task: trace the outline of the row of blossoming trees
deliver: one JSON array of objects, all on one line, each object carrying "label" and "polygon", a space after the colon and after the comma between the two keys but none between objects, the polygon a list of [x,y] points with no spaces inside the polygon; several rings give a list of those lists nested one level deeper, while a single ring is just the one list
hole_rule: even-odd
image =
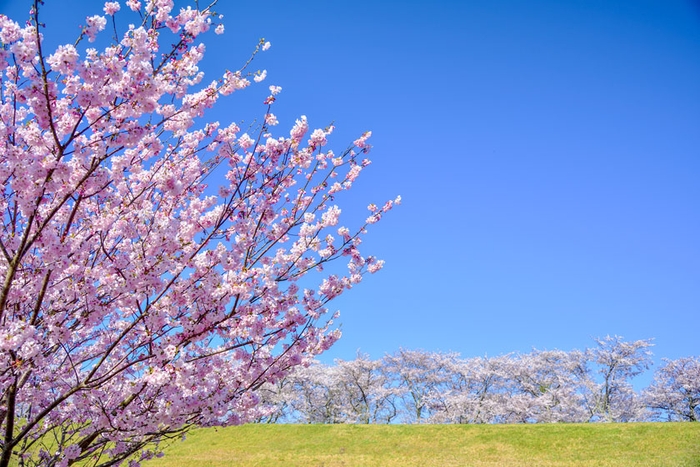
[{"label": "row of blossoming trees", "polygon": [[582,351],[536,350],[526,354],[512,354],[493,357],[460,358],[459,354],[406,350],[400,350],[379,360],[372,360],[360,353],[353,361],[338,361],[332,366],[318,363],[298,370],[276,384],[263,386],[259,394],[271,409],[270,415],[259,420],[265,422],[339,423],[520,423],[611,421],[617,422],[654,420],[697,421],[700,416],[700,359],[694,356],[666,362],[656,370],[651,384],[640,393],[633,390],[632,379],[651,367],[650,340],[627,342],[616,336],[596,340],[596,346]]}]

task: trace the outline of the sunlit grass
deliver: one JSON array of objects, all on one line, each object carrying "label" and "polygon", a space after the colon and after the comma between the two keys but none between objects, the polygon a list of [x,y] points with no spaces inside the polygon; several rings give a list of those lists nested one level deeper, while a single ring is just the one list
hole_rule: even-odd
[{"label": "sunlit grass", "polygon": [[185,442],[174,444],[167,448],[165,457],[145,464],[154,467],[235,466],[246,467],[286,466],[348,467],[361,466],[395,467],[414,466],[539,466],[543,467],[564,466],[645,466],[700,467],[700,423],[621,423],[615,424],[474,425],[253,425],[192,431]]}]

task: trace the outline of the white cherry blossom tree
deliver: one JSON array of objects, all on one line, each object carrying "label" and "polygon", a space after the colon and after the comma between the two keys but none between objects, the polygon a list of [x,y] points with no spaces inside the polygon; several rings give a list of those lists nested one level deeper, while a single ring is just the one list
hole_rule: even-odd
[{"label": "white cherry blossom tree", "polygon": [[674,360],[665,359],[663,365],[655,372],[653,381],[649,387],[645,389],[643,396],[645,404],[654,411],[657,418],[675,421],[700,421],[700,357],[686,357]]},{"label": "white cherry blossom tree", "polygon": [[582,371],[580,375],[585,403],[591,421],[613,421],[618,422],[642,420],[646,417],[645,408],[641,400],[632,387],[631,380],[649,368],[652,364],[650,347],[653,346],[650,339],[628,342],[619,336],[607,336],[596,340],[597,346],[588,350],[588,359],[592,366],[591,373]]}]

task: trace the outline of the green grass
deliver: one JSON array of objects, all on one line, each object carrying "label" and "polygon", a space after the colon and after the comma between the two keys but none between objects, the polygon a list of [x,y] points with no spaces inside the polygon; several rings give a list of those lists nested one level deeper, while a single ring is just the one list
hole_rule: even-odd
[{"label": "green grass", "polygon": [[582,467],[639,466],[700,467],[700,423],[623,423],[615,424],[477,425],[249,425],[236,427],[201,429],[191,432],[186,441],[168,446],[165,457],[145,464],[151,467],[217,467],[221,466],[260,467],[273,466],[348,467],[371,466],[385,467],[432,466],[488,467],[497,466],[526,466],[531,467],[578,466]]}]

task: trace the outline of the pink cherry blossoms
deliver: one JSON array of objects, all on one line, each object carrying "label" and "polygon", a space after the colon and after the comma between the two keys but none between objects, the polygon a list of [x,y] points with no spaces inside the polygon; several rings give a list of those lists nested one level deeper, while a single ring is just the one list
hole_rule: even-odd
[{"label": "pink cherry blossoms", "polygon": [[[263,79],[242,67],[207,83],[199,67],[205,48],[195,41],[210,28],[224,32],[210,8],[175,8],[172,0],[125,1],[104,3],[104,15],[88,16],[75,44],[44,51],[43,37],[51,33],[37,1],[25,26],[0,14],[0,69],[2,85],[0,108],[0,207],[3,217],[0,238],[0,427],[1,467],[13,462],[28,465],[134,465],[157,454],[159,441],[179,436],[193,426],[241,423],[262,415],[255,389],[281,380],[290,370],[330,347],[340,335],[327,311],[327,303],[382,266],[383,262],[358,251],[368,224],[375,222],[399,200],[375,208],[365,224],[352,229],[340,224],[341,210],[334,198],[349,189],[368,161],[361,159],[369,151],[368,132],[339,154],[325,148],[333,128],[310,130],[306,117],[300,117],[287,136],[272,136],[271,127],[280,123],[269,109],[281,88],[271,85],[260,129],[243,132],[234,122],[204,122],[207,113],[221,98]],[[92,44],[104,43],[114,31],[100,34],[113,21],[119,38],[98,51]],[[335,260],[347,261],[347,270],[324,271],[324,265]],[[120,19],[121,14],[137,21],[133,25]],[[262,40],[256,52],[270,47]]]}]

